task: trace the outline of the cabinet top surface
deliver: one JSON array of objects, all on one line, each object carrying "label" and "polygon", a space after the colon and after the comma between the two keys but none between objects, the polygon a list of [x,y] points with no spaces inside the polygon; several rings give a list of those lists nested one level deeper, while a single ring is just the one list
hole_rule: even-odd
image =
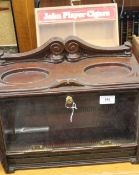
[{"label": "cabinet top surface", "polygon": [[40,47],[34,50],[25,53],[15,54],[10,55],[2,53],[0,55],[0,92],[1,96],[10,96],[28,94],[58,93],[65,92],[76,91],[103,90],[116,89],[139,88],[139,66],[135,56],[132,52],[132,46],[128,43],[118,47],[100,47],[91,45],[76,37],[70,36],[64,41],[60,38],[53,38],[46,43]]}]

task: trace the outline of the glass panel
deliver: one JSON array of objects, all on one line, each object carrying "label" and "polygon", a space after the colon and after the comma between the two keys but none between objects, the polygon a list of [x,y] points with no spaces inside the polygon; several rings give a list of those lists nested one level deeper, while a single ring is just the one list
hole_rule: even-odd
[{"label": "glass panel", "polygon": [[0,1],[0,52],[2,51],[10,53],[16,53],[18,51],[17,46],[15,31],[15,29],[14,25],[12,12],[10,0],[3,0],[5,1]]},{"label": "glass panel", "polygon": [[[18,152],[19,153],[25,152],[40,151],[46,151],[56,149],[56,150],[68,148],[69,149],[73,149],[77,147],[91,147],[114,146],[133,144],[136,144],[136,136],[138,108],[137,97],[137,92],[118,92],[114,93],[110,92],[109,94],[89,93],[78,93],[70,94],[77,106],[73,113],[72,113],[72,109],[65,107],[65,100],[68,94],[61,95],[41,96],[21,98],[1,100],[2,117],[4,125],[4,130],[7,149],[8,153]],[[100,104],[100,95],[115,95],[115,103],[113,100],[112,104]],[[72,121],[70,120],[71,114],[73,114]]]}]

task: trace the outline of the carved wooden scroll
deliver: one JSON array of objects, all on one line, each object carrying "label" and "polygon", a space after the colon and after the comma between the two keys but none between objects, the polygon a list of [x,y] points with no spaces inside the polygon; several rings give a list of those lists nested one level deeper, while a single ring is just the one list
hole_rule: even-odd
[{"label": "carved wooden scroll", "polygon": [[118,57],[116,56],[123,57],[130,57],[131,55],[131,47],[130,43],[126,42],[124,45],[117,47],[101,47],[92,45],[74,36],[69,36],[65,41],[60,38],[56,37],[55,37],[51,39],[46,43],[40,47],[31,51],[23,53],[15,54],[8,54],[0,53],[0,60],[1,64],[4,64],[12,62],[31,61],[38,61],[40,60],[51,63],[60,63],[66,60],[70,62],[80,61],[80,60],[88,58],[99,57]]}]

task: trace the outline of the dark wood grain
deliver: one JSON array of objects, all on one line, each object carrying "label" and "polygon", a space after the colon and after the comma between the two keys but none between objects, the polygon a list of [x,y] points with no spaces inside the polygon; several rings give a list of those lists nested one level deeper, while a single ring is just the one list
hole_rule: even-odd
[{"label": "dark wood grain", "polygon": [[[53,38],[39,48],[33,50],[25,53],[11,54],[0,53],[0,118],[0,150],[4,169],[8,173],[18,169],[49,167],[73,166],[87,164],[95,164],[111,162],[120,162],[129,161],[133,163],[138,163],[139,155],[139,140],[137,132],[139,127],[138,123],[139,87],[139,71],[137,43],[133,41],[133,46],[128,43],[118,47],[107,48],[91,45],[76,37],[71,36],[64,40],[57,38]],[[104,105],[99,105],[99,97],[103,95],[115,95],[116,99],[116,103],[111,105],[108,104]],[[77,104],[73,117],[71,122],[71,109],[73,102]],[[66,100],[68,96],[72,97],[72,103],[68,104]]]},{"label": "dark wood grain", "polygon": [[[57,6],[65,6],[70,5],[71,0],[59,1],[55,0],[51,1],[53,0],[40,0],[40,7],[44,7]],[[112,1],[110,0],[76,0],[78,1],[73,1],[73,4],[83,4],[81,5],[86,4],[99,4],[108,3],[112,3]],[[133,8],[138,6],[139,8],[139,1],[137,0],[127,0],[129,1],[125,1],[125,4],[124,2],[126,9],[127,7],[129,8]],[[117,3],[119,7],[121,7],[123,2],[122,0],[116,0],[116,4]]]},{"label": "dark wood grain", "polygon": [[41,0],[40,3],[40,7],[50,7],[63,6],[71,5],[70,0],[59,0],[61,1],[53,0]]}]

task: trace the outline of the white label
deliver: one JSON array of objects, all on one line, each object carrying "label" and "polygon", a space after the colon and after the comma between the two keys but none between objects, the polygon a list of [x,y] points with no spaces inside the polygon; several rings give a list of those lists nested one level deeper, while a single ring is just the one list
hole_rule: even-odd
[{"label": "white label", "polygon": [[99,103],[102,104],[115,104],[115,96],[114,95],[111,95],[107,96],[100,96],[100,98]]}]

